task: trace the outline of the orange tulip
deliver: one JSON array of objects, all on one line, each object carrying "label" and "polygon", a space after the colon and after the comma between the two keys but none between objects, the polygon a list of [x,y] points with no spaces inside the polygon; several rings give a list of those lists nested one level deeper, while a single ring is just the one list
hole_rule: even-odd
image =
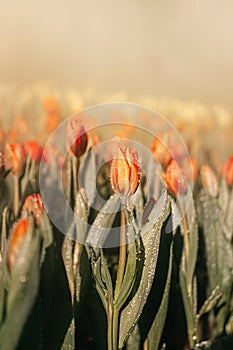
[{"label": "orange tulip", "polygon": [[74,119],[68,120],[66,128],[66,130],[67,150],[69,151],[78,158],[84,154],[86,150],[88,142],[88,138],[84,127],[82,123],[78,118]]},{"label": "orange tulip", "polygon": [[233,155],[232,155],[225,164],[223,170],[223,174],[225,179],[228,186],[232,186],[233,184]]},{"label": "orange tulip", "polygon": [[165,173],[164,178],[166,182],[168,190],[176,197],[179,193],[184,194],[188,191],[187,190],[188,184],[186,175],[185,175],[183,170],[178,164],[178,163],[173,160],[171,160],[168,165]]},{"label": "orange tulip", "polygon": [[33,215],[36,225],[39,225],[44,210],[40,194],[34,194],[27,196],[27,197],[24,203],[21,213],[21,214],[23,217],[26,212]]},{"label": "orange tulip", "polygon": [[159,134],[157,138],[156,136],[153,141],[151,150],[158,163],[160,163],[163,168],[166,168],[171,158],[171,155],[169,151],[170,134],[168,132],[164,132],[164,133]]},{"label": "orange tulip", "polygon": [[37,142],[35,141],[28,141],[24,143],[24,147],[25,153],[27,157],[31,154],[31,159],[35,161],[37,163],[39,163],[41,158],[41,152],[42,154],[41,148]]},{"label": "orange tulip", "polygon": [[28,218],[26,219],[21,219],[16,225],[13,230],[13,232],[10,240],[8,252],[8,260],[9,268],[11,271],[16,261],[24,240],[28,229],[29,224],[29,220]]},{"label": "orange tulip", "polygon": [[198,173],[198,169],[197,162],[192,158],[186,158],[182,164],[182,166],[185,171],[185,173],[189,182],[195,182],[197,179]]},{"label": "orange tulip", "polygon": [[19,143],[16,143],[12,144],[6,144],[5,150],[4,153],[4,161],[6,169],[11,169],[13,174],[19,176],[23,173],[24,168],[26,160],[26,156],[25,154],[24,147]]},{"label": "orange tulip", "polygon": [[118,194],[119,197],[123,197],[125,198],[134,194],[138,187],[140,180],[140,169],[138,164],[137,153],[130,148],[123,149],[118,146],[116,152],[114,159],[112,160],[110,178],[113,191]]},{"label": "orange tulip", "polygon": [[200,171],[202,184],[204,188],[211,196],[216,197],[218,194],[218,182],[215,174],[211,167],[207,165],[203,165],[201,168],[201,173]]}]

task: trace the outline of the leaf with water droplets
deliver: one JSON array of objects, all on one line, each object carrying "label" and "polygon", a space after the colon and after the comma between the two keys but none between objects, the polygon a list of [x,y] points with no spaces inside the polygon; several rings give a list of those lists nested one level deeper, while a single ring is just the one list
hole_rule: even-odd
[{"label": "leaf with water droplets", "polygon": [[61,350],[74,350],[75,348],[75,323],[74,318],[72,318],[71,322],[65,336],[65,338],[61,348]]},{"label": "leaf with water droplets", "polygon": [[158,257],[160,240],[161,231],[163,223],[167,216],[170,208],[168,197],[166,191],[164,193],[156,204],[149,217],[149,222],[143,226],[141,234],[143,246],[145,250],[144,263],[143,268],[138,287],[129,303],[122,311],[120,319],[120,325],[119,348],[123,347],[126,341],[136,324],[141,314],[149,294],[153,281]]},{"label": "leaf with water droplets", "polygon": [[118,309],[119,310],[124,304],[129,296],[132,289],[133,288],[136,275],[137,258],[136,243],[137,242],[134,242],[130,244],[128,248],[128,252],[126,266],[123,280],[118,297],[115,301],[115,305]]},{"label": "leaf with water droplets", "polygon": [[119,209],[120,205],[120,201],[118,196],[116,195],[112,195],[101,210],[97,216],[90,229],[88,233],[86,241],[86,245],[91,246],[95,248],[100,248],[104,243],[108,235],[111,230],[116,214]]},{"label": "leaf with water droplets", "polygon": [[75,290],[74,281],[73,260],[73,247],[74,243],[71,237],[67,234],[64,239],[62,247],[62,256],[64,263],[65,268],[68,280],[69,287],[71,295],[72,303],[74,300],[74,294]]},{"label": "leaf with water droplets", "polygon": [[171,243],[170,252],[169,264],[166,283],[161,303],[152,325],[149,332],[148,337],[148,350],[154,350],[158,349],[164,326],[166,318],[168,306],[170,287],[171,282],[172,264],[172,257],[173,259],[172,252],[173,246]]},{"label": "leaf with water droplets", "polygon": [[95,152],[91,149],[81,163],[80,168],[79,180],[83,188],[85,188],[88,200],[90,207],[93,203],[96,195],[96,176],[95,178],[96,172],[96,157]]}]

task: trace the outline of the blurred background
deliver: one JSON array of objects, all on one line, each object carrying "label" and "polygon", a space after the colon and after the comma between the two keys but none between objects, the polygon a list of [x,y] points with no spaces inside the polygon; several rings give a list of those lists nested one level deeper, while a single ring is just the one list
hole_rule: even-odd
[{"label": "blurred background", "polygon": [[82,89],[93,89],[99,92],[126,92],[133,98],[137,95],[170,96],[186,100],[190,99],[209,104],[222,104],[229,108],[233,107],[232,91],[233,87],[233,23],[232,19],[233,5],[232,0],[207,0],[203,1],[193,0],[130,0],[124,1],[102,0],[97,1],[57,0],[44,0],[38,1],[24,0],[16,1],[2,2],[0,14],[0,55],[1,59],[0,72],[1,83],[14,82],[29,84],[41,81],[52,81],[59,85],[73,86]]},{"label": "blurred background", "polygon": [[[15,1],[1,2],[0,9],[0,123],[5,130],[15,124],[15,118],[28,117],[33,137],[35,136],[35,118],[42,120],[41,128],[43,129],[44,118],[53,110],[58,114],[60,119],[91,105],[98,103],[113,101],[124,101],[135,102],[154,109],[161,113],[180,127],[181,121],[193,121],[205,124],[209,131],[212,121],[228,129],[233,126],[233,47],[232,43],[233,23],[232,19],[233,5],[232,0],[188,0],[136,0],[118,1],[108,0],[90,1],[65,0]],[[16,124],[22,126],[22,118]],[[59,120],[52,121],[54,127]]]}]

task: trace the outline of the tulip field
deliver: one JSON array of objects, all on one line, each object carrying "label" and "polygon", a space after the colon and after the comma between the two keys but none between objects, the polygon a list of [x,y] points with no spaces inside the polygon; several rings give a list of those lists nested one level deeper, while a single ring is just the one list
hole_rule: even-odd
[{"label": "tulip field", "polygon": [[[232,137],[227,128],[218,130],[218,145],[211,138],[216,130],[214,124],[191,124],[175,120],[175,127],[161,128],[155,134],[151,134],[131,122],[118,122],[118,113],[111,115],[109,135],[104,126],[88,128],[89,119],[95,118],[95,107],[85,120],[85,112],[61,119],[57,100],[47,97],[41,104],[45,126],[31,137],[27,129],[27,118],[20,117],[16,128],[14,124],[0,128],[0,335],[0,349],[5,350],[45,350],[92,350],[139,350],[232,349],[233,338],[233,150],[231,142],[224,143],[222,133],[231,141]],[[49,137],[57,132],[56,143]],[[58,128],[62,120],[63,130]]]}]

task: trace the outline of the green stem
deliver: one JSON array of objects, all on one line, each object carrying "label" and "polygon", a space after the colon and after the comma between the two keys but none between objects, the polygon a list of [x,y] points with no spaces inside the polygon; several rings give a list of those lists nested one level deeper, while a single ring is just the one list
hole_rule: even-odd
[{"label": "green stem", "polygon": [[189,255],[189,248],[188,231],[187,219],[186,215],[184,205],[181,199],[178,199],[178,203],[180,210],[182,218],[183,234],[184,251],[185,253],[185,263],[187,267]]},{"label": "green stem", "polygon": [[114,296],[114,300],[116,300],[119,294],[124,275],[126,259],[126,235],[125,228],[126,223],[124,211],[122,209],[121,214],[121,218],[120,237],[119,258],[119,263],[118,267],[116,283],[115,288]]},{"label": "green stem", "polygon": [[108,305],[108,312],[107,319],[108,323],[107,336],[107,342],[108,350],[112,350],[114,349],[113,346],[113,316],[112,307],[110,303]]},{"label": "green stem", "polygon": [[112,340],[113,347],[113,350],[117,350],[118,348],[119,329],[119,312],[114,306],[113,310],[113,314],[112,329],[113,327],[112,333],[113,342]]}]

